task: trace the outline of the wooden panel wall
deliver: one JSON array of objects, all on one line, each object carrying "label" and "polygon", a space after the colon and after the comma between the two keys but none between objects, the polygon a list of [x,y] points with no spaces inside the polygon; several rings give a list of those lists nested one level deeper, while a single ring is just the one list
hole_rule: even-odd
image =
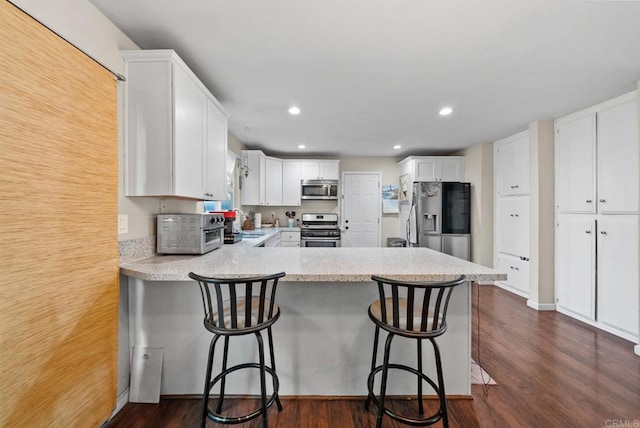
[{"label": "wooden panel wall", "polygon": [[0,0],[0,383],[0,427],[97,427],[112,413],[116,399],[118,278],[117,207],[117,145],[116,82],[106,70],[5,0]]}]

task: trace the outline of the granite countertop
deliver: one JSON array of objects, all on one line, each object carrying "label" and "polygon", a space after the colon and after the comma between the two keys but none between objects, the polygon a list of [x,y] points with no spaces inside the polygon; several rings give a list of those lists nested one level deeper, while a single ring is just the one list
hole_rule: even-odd
[{"label": "granite countertop", "polygon": [[246,238],[235,244],[228,244],[207,254],[197,256],[157,255],[144,259],[121,264],[121,273],[127,276],[152,281],[190,281],[188,273],[193,272],[206,276],[215,276],[231,278],[265,275],[283,271],[287,274],[281,281],[328,282],[369,282],[372,274],[404,280],[441,280],[452,279],[463,273],[469,280],[480,281],[506,280],[507,275],[487,267],[472,263],[426,248],[313,248],[255,247],[277,232],[299,230],[285,227],[264,229],[265,235],[254,238]]}]

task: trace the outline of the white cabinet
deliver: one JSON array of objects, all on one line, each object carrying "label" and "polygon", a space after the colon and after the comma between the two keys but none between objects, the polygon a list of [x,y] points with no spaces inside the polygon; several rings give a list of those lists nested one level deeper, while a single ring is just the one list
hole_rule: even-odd
[{"label": "white cabinet", "polygon": [[635,92],[633,97],[624,98],[622,102],[607,106],[597,111],[597,179],[598,213],[636,213],[638,208],[638,107]]},{"label": "white cabinet", "polygon": [[282,206],[301,206],[301,162],[296,160],[282,160]]},{"label": "white cabinet", "polygon": [[339,173],[339,160],[286,160],[264,155],[263,151],[255,150],[242,150],[243,162],[250,170],[248,177],[243,177],[242,200],[242,205],[293,206],[301,206],[301,180],[310,178],[304,174],[313,174],[313,179],[320,177],[327,179],[338,179]]},{"label": "white cabinet", "polygon": [[125,86],[125,196],[171,196],[203,200],[212,199],[224,199],[226,150],[227,146],[227,116],[218,102],[177,55],[172,50],[122,51],[127,79]]},{"label": "white cabinet", "polygon": [[280,235],[280,247],[300,247],[301,232],[299,230],[289,231],[285,231],[283,230]]},{"label": "white cabinet", "polygon": [[507,281],[496,282],[498,286],[525,297],[529,297],[530,210],[529,187],[529,165],[530,161],[529,148],[529,131],[524,131],[494,143],[494,199],[495,217],[494,232],[494,265],[509,275]]},{"label": "white cabinet", "polygon": [[495,143],[495,158],[496,168],[500,175],[496,181],[498,196],[525,195],[529,194],[529,133],[526,131]]},{"label": "white cabinet", "polygon": [[339,180],[339,160],[300,160],[301,176],[301,180],[314,179],[330,179]]},{"label": "white cabinet", "polygon": [[556,203],[559,213],[607,213],[628,214],[637,212],[638,202],[638,117],[636,93],[634,92],[590,109],[556,120]]},{"label": "white cabinet", "polygon": [[265,200],[265,179],[266,157],[261,151],[255,150],[244,150],[242,153],[242,161],[249,169],[248,175],[242,177],[242,205],[262,205]]},{"label": "white cabinet", "polygon": [[597,247],[597,320],[606,325],[638,337],[638,236],[637,217],[628,215],[619,216],[602,216],[598,222]]},{"label": "white cabinet", "polygon": [[265,161],[264,177],[265,197],[264,201],[262,205],[273,206],[281,206],[283,198],[283,179],[282,160],[277,158],[266,156]]},{"label": "white cabinet", "polygon": [[414,181],[462,181],[464,178],[464,157],[425,157],[416,159],[414,165],[414,170],[415,176]]},{"label": "white cabinet", "polygon": [[227,130],[227,117],[215,104],[211,99],[207,99],[207,126],[206,161],[204,166],[206,177],[204,190],[205,192],[205,199],[220,200],[227,200],[226,185],[227,180],[226,173],[227,149],[228,128]]},{"label": "white cabinet", "polygon": [[596,144],[595,140],[596,130],[595,112],[588,112],[584,114],[580,114],[556,120],[555,124],[556,170],[556,205],[559,213],[595,213],[596,205]]},{"label": "white cabinet", "polygon": [[409,174],[412,182],[418,181],[422,182],[431,181],[464,181],[464,157],[460,156],[411,156],[404,159],[398,163],[400,175]]},{"label": "white cabinet", "polygon": [[497,249],[499,252],[529,259],[529,196],[521,196],[511,198],[498,198],[497,205]]},{"label": "white cabinet", "polygon": [[627,339],[638,341],[638,220],[637,216],[638,172],[638,125],[637,92],[630,93],[556,121],[556,302],[558,310]]},{"label": "white cabinet", "polygon": [[563,309],[588,320],[595,320],[595,295],[596,291],[595,276],[596,224],[592,216],[579,216],[568,214],[558,216],[556,231],[556,303],[559,311],[564,312]]}]

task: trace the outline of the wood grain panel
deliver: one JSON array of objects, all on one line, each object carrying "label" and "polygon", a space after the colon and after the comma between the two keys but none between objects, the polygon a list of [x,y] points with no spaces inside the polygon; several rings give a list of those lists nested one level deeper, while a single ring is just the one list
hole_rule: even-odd
[{"label": "wood grain panel", "polygon": [[0,426],[63,427],[97,427],[108,417],[115,406],[116,392],[117,346],[118,258],[116,226],[117,208],[117,145],[116,82],[105,69],[8,2],[4,0],[0,2],[0,199],[0,269]]}]

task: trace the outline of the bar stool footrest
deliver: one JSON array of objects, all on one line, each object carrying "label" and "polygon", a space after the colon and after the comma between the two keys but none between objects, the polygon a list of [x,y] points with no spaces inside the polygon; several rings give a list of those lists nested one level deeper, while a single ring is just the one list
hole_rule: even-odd
[{"label": "bar stool footrest", "polygon": [[[384,414],[398,421],[408,425],[417,426],[423,426],[432,425],[443,418],[443,409],[440,389],[435,382],[423,373],[420,372],[412,367],[399,364],[388,364],[388,369],[394,369],[406,371],[412,373],[428,383],[436,393],[439,399],[440,405],[439,409],[433,415],[423,418],[412,418],[395,413],[385,407],[383,409]],[[383,365],[379,365],[375,369],[371,371],[368,377],[368,400],[371,400],[377,407],[381,407],[379,401],[373,391],[373,386],[375,375],[383,370]]]},{"label": "bar stool footrest", "polygon": [[[263,410],[259,408],[252,412],[245,415],[237,416],[227,416],[214,412],[207,406],[207,418],[217,423],[224,424],[240,424],[251,420],[261,415]],[[209,389],[211,390],[215,384],[221,380],[227,375],[238,370],[249,368],[255,368],[260,370],[260,363],[244,363],[227,368],[226,370],[213,378],[209,385]],[[269,409],[274,402],[278,399],[279,381],[278,376],[272,368],[265,365],[265,372],[271,375],[273,383],[273,394],[268,399],[266,403],[266,408]]]}]

